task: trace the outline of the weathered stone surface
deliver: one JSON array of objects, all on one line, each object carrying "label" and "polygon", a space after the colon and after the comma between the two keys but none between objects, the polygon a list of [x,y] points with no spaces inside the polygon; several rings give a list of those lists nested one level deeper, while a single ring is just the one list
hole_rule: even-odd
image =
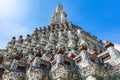
[{"label": "weathered stone surface", "polygon": [[89,32],[86,32],[81,28],[67,21],[67,16],[61,4],[59,4],[55,12],[52,16],[49,24],[48,27],[38,28],[37,27],[33,33],[34,34],[28,34],[26,38],[27,39],[23,39],[22,35],[20,35],[18,41],[14,36],[12,39],[7,45],[5,50],[0,50],[0,79],[5,80],[111,80],[109,79],[114,80],[114,79],[119,80],[120,78],[120,52],[114,48],[114,45],[108,41],[105,45],[106,49],[103,47],[103,43],[100,41],[98,41],[96,36],[92,36]]}]

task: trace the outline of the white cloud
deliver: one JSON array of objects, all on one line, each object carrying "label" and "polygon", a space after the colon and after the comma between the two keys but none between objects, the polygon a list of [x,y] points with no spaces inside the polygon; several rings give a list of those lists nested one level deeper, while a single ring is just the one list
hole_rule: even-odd
[{"label": "white cloud", "polygon": [[0,0],[0,17],[4,17],[3,18],[12,16],[13,12],[14,10],[15,12],[16,6],[16,2],[17,4],[16,0],[10,0],[12,1],[6,0]]},{"label": "white cloud", "polygon": [[28,27],[24,24],[23,26],[22,21],[22,19],[23,21],[26,17],[28,13],[29,9],[29,7],[28,0],[0,0],[0,48],[4,48],[7,42],[5,42],[10,40],[12,36],[17,36],[21,34],[24,35],[28,33],[29,31]]},{"label": "white cloud", "polygon": [[21,18],[24,14],[25,16],[26,11],[28,7],[28,5],[26,1],[28,0],[0,0],[0,18],[4,20],[5,19],[14,18],[12,19],[17,18]]}]

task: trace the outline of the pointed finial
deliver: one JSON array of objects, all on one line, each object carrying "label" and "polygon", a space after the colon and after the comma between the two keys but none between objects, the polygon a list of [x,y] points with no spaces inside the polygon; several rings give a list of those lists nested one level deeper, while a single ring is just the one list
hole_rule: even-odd
[{"label": "pointed finial", "polygon": [[60,2],[56,8],[56,10],[52,16],[50,20],[50,26],[51,24],[55,24],[66,23],[67,21],[67,15],[64,10],[63,7],[63,6]]},{"label": "pointed finial", "polygon": [[59,3],[56,9],[56,12],[62,12],[63,10],[63,5],[60,3]]}]

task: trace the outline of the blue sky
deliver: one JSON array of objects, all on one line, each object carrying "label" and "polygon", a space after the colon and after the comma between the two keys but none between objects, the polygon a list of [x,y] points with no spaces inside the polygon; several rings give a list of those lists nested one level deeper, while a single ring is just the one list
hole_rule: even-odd
[{"label": "blue sky", "polygon": [[0,48],[5,48],[7,42],[11,40],[12,36],[16,36],[18,39],[18,36],[22,34],[24,37],[25,38],[27,34],[32,34],[36,27],[38,27],[47,26],[49,22],[51,16],[59,2],[60,1],[63,5],[66,12],[68,16],[68,20],[77,25],[81,27],[85,30],[89,32],[93,35],[95,35],[99,38],[97,39],[107,40],[116,43],[120,44],[120,2],[119,0],[0,0]]}]

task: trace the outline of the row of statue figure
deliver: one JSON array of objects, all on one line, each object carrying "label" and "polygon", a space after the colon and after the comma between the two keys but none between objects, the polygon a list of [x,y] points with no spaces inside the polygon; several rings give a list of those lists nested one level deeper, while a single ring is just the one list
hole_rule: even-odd
[{"label": "row of statue figure", "polygon": [[[57,30],[58,29],[56,29],[58,25],[54,26],[55,29],[53,31],[53,29],[49,31],[49,27],[47,28],[42,29],[38,30],[36,29],[34,33],[31,35],[28,34],[26,39],[23,39],[22,35],[20,35],[18,40],[17,41],[15,37],[11,38],[13,39],[8,43],[8,49],[9,51],[7,52],[12,52],[13,48],[12,50],[12,46],[14,47],[14,51],[22,52],[22,51],[24,52],[28,50],[29,52],[33,51],[34,46],[35,47],[38,47],[42,49],[44,50],[42,51],[49,51],[53,49],[54,50],[58,49],[59,48],[65,48],[67,50],[77,49],[83,44],[89,46],[89,49],[87,50],[92,51],[94,49],[98,50],[98,52],[102,52],[103,50],[100,46],[100,44],[95,40],[83,34],[84,32],[83,30],[77,27],[72,26],[69,24],[70,26],[68,27],[69,26],[64,26],[65,29],[62,28]],[[50,29],[52,26],[54,25],[50,25]],[[48,30],[48,33],[44,31]],[[63,27],[62,25],[62,23],[61,26],[58,27]],[[66,30],[67,28],[69,30]],[[11,47],[9,47],[10,45]],[[72,28],[69,28],[70,27]]]}]

